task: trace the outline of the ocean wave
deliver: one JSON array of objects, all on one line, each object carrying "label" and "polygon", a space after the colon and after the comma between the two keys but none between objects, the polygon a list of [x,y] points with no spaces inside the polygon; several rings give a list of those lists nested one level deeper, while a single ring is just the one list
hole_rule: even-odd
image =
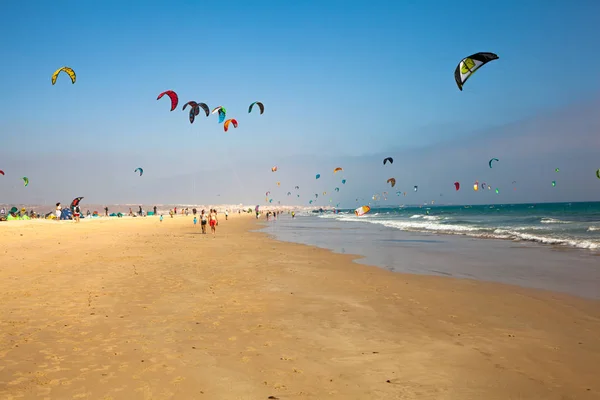
[{"label": "ocean wave", "polygon": [[[428,220],[410,217],[409,219],[401,220],[369,219],[347,216],[338,218],[339,221],[350,222],[364,222],[381,225],[405,231],[460,235],[481,238],[501,239],[519,241],[526,241],[544,244],[565,246],[593,250],[600,249],[600,240],[595,240],[571,237],[552,236],[551,228],[535,226],[514,227],[472,226],[453,223],[440,223],[435,220]],[[600,231],[600,227],[589,227],[588,231]],[[530,232],[536,230],[543,230],[545,234],[535,234]]]},{"label": "ocean wave", "polygon": [[592,232],[596,231],[600,231],[600,226],[591,226],[589,227],[588,227],[587,231]]},{"label": "ocean wave", "polygon": [[528,241],[545,244],[556,245],[560,245],[585,249],[600,249],[600,242],[590,240],[571,238],[565,238],[546,236],[537,235],[511,230],[503,230],[499,229],[495,231],[501,234],[507,235],[512,239],[516,241]]},{"label": "ocean wave", "polygon": [[544,224],[566,224],[573,223],[570,221],[565,221],[557,219],[551,218],[542,218],[540,222]]}]

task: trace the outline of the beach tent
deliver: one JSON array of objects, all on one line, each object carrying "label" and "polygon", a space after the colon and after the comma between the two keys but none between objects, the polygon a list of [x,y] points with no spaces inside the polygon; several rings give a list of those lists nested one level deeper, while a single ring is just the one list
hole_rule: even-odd
[{"label": "beach tent", "polygon": [[73,219],[71,210],[68,208],[63,208],[61,212],[60,219],[61,220],[69,220]]}]

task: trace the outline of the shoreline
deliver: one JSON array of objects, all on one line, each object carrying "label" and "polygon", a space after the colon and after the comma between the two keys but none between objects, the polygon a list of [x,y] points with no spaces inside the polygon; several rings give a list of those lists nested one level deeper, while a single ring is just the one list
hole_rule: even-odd
[{"label": "shoreline", "polygon": [[216,238],[200,235],[189,218],[143,219],[121,219],[121,223],[77,224],[19,224],[19,229],[0,230],[0,239],[9,245],[0,258],[0,396],[4,397],[173,398],[329,398],[342,399],[387,398],[502,399],[516,397],[524,399],[598,398],[600,392],[596,377],[600,371],[600,302],[564,294],[494,283],[444,277],[404,274],[353,262],[356,256],[270,238],[253,217],[236,215],[221,221]]},{"label": "shoreline", "polygon": [[274,222],[259,221],[260,231],[266,233],[273,239],[291,243],[299,243],[330,250],[337,254],[355,254],[361,257],[355,262],[364,265],[373,265],[393,272],[433,276],[443,276],[487,282],[495,282],[548,291],[566,293],[580,297],[600,300],[600,271],[597,267],[600,253],[577,248],[554,246],[525,241],[516,241],[492,238],[482,238],[460,235],[406,231],[390,227],[372,224],[364,225],[357,222],[338,222],[332,219],[312,218],[298,218],[294,221],[284,218]]}]

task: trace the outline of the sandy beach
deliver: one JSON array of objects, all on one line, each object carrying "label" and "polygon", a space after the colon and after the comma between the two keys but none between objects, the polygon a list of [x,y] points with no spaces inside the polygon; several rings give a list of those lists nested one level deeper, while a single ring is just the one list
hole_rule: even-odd
[{"label": "sandy beach", "polygon": [[600,301],[508,285],[442,277],[403,274],[351,262],[355,257],[309,246],[275,241],[263,233],[252,232],[260,227],[252,217],[234,214],[227,222],[221,215],[216,238],[201,233],[190,217],[167,218],[161,223],[156,217],[88,220],[78,224],[68,221],[16,221],[0,225],[0,399],[357,399],[600,399]]}]

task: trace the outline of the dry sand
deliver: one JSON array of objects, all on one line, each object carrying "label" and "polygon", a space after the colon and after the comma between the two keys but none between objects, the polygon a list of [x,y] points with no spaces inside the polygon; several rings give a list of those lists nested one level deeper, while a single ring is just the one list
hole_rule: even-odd
[{"label": "dry sand", "polygon": [[216,239],[199,233],[189,217],[167,218],[160,224],[157,218],[115,219],[80,222],[17,221],[0,225],[0,399],[269,399],[599,399],[600,394],[600,302],[565,295],[490,283],[435,277],[406,275],[352,263],[352,257],[301,245],[277,242],[260,233],[249,232],[257,226],[252,218],[235,215],[226,222],[222,216]]}]

